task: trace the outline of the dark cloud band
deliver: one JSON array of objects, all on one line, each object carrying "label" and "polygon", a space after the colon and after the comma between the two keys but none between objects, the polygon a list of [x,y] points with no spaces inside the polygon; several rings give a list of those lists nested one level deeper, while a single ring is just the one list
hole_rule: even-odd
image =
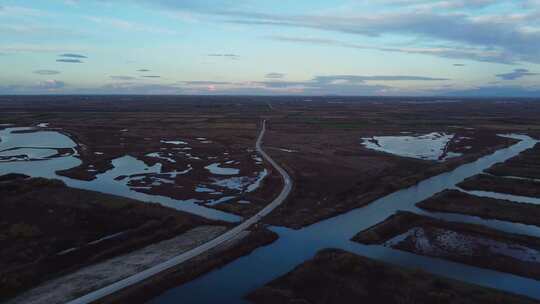
[{"label": "dark cloud band", "polygon": [[59,57],[70,58],[75,58],[84,59],[89,57],[80,54],[70,53],[66,53],[59,55]]},{"label": "dark cloud band", "polygon": [[58,59],[55,61],[65,63],[82,63],[84,62],[78,59]]},{"label": "dark cloud band", "polygon": [[55,70],[37,70],[33,71],[34,74],[43,75],[54,75],[59,74],[62,72]]}]

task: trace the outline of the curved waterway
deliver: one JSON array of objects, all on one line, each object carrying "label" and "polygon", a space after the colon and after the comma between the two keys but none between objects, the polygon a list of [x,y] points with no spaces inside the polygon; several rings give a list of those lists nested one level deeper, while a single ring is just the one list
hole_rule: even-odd
[{"label": "curved waterway", "polygon": [[70,187],[116,195],[146,202],[154,202],[162,205],[208,218],[232,222],[240,221],[241,217],[209,208],[196,204],[196,200],[176,200],[168,197],[141,193],[131,189],[126,182],[114,180],[117,176],[141,173],[151,173],[158,166],[148,167],[143,162],[132,157],[126,156],[112,161],[113,165],[112,169],[96,176],[95,180],[89,181],[79,180],[57,175],[56,171],[67,170],[78,166],[82,163],[77,157],[76,149],[77,145],[71,138],[59,132],[51,131],[41,131],[37,129],[25,127],[21,128],[9,128],[0,130],[0,153],[16,154],[14,151],[34,157],[40,151],[47,149],[53,150],[70,148],[73,152],[66,155],[30,161],[20,161],[0,162],[0,175],[11,173],[25,174],[34,177],[52,178],[62,180]]},{"label": "curved waterway", "polygon": [[175,303],[246,303],[243,297],[251,291],[286,273],[299,264],[310,258],[318,251],[325,248],[339,248],[379,260],[411,268],[419,268],[431,273],[437,274],[467,282],[529,296],[540,300],[540,281],[509,274],[415,254],[377,245],[365,245],[349,241],[356,233],[382,221],[399,210],[409,211],[442,219],[480,224],[505,231],[530,235],[540,237],[540,228],[533,226],[455,214],[432,213],[416,208],[415,204],[443,190],[453,188],[464,179],[480,173],[496,163],[504,161],[535,145],[538,142],[526,136],[511,135],[521,142],[459,167],[452,171],[429,178],[412,187],[401,190],[381,198],[366,206],[320,222],[296,231],[279,227],[272,228],[280,237],[276,242],[256,250],[252,253],[195,280],[168,291],[149,302],[154,304]]}]

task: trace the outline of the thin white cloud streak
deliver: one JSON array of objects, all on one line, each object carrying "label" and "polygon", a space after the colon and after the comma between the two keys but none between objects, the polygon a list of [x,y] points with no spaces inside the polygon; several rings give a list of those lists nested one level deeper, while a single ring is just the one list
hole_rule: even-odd
[{"label": "thin white cloud streak", "polygon": [[85,19],[94,23],[100,25],[119,30],[127,31],[132,32],[143,32],[155,34],[175,35],[179,33],[177,31],[161,27],[149,26],[139,22],[134,22],[118,18],[89,16],[86,16]]},{"label": "thin white cloud streak", "polygon": [[341,41],[333,39],[307,38],[301,37],[279,36],[269,36],[265,38],[277,41],[295,43],[300,43],[320,45],[326,45],[357,49],[376,50],[378,51],[428,55],[447,58],[460,59],[466,59],[485,62],[491,62],[507,64],[514,64],[514,58],[508,54],[501,51],[478,48],[467,48],[435,47],[428,48],[416,47],[384,47],[358,44]]}]

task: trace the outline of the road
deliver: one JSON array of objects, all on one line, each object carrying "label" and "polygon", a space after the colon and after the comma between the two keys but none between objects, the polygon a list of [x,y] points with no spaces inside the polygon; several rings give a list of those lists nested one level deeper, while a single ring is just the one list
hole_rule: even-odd
[{"label": "road", "polygon": [[262,125],[261,130],[256,142],[256,151],[279,172],[283,179],[284,186],[279,195],[269,204],[255,215],[216,238],[208,242],[177,256],[167,261],[152,267],[141,272],[94,291],[86,295],[71,301],[67,304],[82,304],[91,303],[128,287],[141,282],[166,270],[176,266],[199,255],[204,253],[235,237],[240,233],[246,230],[271,212],[285,201],[292,189],[293,183],[291,178],[286,171],[271,158],[262,148],[262,143],[266,129],[266,120],[264,120]]}]

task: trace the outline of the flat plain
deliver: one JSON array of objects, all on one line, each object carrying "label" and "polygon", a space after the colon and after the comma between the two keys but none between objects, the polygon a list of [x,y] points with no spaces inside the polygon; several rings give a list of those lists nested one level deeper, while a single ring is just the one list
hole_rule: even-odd
[{"label": "flat plain", "polygon": [[[168,300],[158,297],[198,277],[211,277],[214,269],[227,265],[233,270],[243,259],[280,245],[280,237],[265,230],[264,225],[299,233],[364,208],[377,208],[377,202],[425,181],[435,179],[504,150],[540,139],[540,104],[534,100],[520,99],[512,100],[400,98],[177,96],[1,96],[0,102],[0,169],[0,175],[14,173],[1,178],[2,191],[10,191],[10,200],[2,200],[2,207],[14,206],[0,217],[2,263],[9,266],[5,271],[14,275],[14,269],[29,269],[31,279],[19,279],[12,275],[2,276],[8,287],[2,290],[4,298],[23,299],[33,286],[42,287],[49,282],[113,259],[126,259],[137,250],[167,248],[159,245],[201,227],[219,227],[220,234],[260,211],[276,197],[284,186],[279,173],[256,152],[255,142],[265,120],[267,129],[262,143],[266,152],[289,173],[294,183],[293,191],[286,201],[243,237],[189,266],[143,283],[157,302]],[[371,246],[380,246],[537,279],[538,264],[533,258],[540,242],[535,232],[522,234],[485,224],[482,218],[535,226],[536,205],[512,201],[505,197],[484,197],[476,195],[481,191],[536,199],[538,179],[538,145],[526,149],[457,183],[458,190],[449,188],[414,207],[403,208],[410,213],[384,214],[388,220],[365,231],[355,239]],[[527,254],[483,251],[474,246],[472,257],[440,241],[453,237],[464,243],[522,248]],[[136,285],[110,300],[144,299]],[[446,220],[438,214],[474,216],[473,224]],[[11,257],[23,247],[27,247],[27,258],[16,262]],[[209,240],[216,236],[215,229],[205,229],[198,239]],[[45,270],[33,271],[43,261],[52,261]],[[426,250],[418,245],[427,243],[443,248]],[[89,255],[84,245],[97,241],[96,246]],[[34,142],[21,146],[17,139],[33,138]],[[38,253],[30,249],[39,245],[49,248]],[[414,219],[402,225],[401,216]],[[47,143],[47,137],[53,134],[56,141]],[[55,217],[63,218],[67,221],[54,223]],[[265,303],[259,298],[249,296],[256,302]],[[195,274],[194,268],[207,269]],[[38,220],[35,214],[47,214]],[[329,264],[341,259],[328,259]]]}]

